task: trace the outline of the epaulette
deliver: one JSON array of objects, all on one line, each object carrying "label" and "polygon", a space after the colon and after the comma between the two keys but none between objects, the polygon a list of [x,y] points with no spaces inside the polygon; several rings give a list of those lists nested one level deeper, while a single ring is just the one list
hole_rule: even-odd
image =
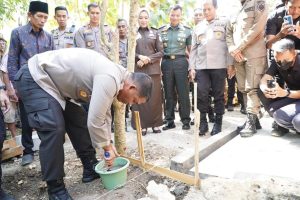
[{"label": "epaulette", "polygon": [[151,29],[158,30],[158,29],[154,27],[150,27]]},{"label": "epaulette", "polygon": [[192,28],[184,25],[184,28],[189,29],[190,29]]},{"label": "epaulette", "polygon": [[162,25],[164,26],[161,26],[158,30],[162,31],[167,30],[167,25]]}]

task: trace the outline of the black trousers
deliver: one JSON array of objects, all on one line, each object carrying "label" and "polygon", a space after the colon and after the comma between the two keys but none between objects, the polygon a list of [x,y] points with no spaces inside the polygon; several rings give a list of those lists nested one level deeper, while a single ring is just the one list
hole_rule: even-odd
[{"label": "black trousers", "polygon": [[20,113],[20,117],[22,125],[21,141],[24,148],[23,153],[23,155],[29,154],[33,154],[33,146],[34,146],[32,137],[32,133],[33,129],[30,126],[28,122],[27,113],[26,113],[22,99],[20,99],[19,102]]},{"label": "black trousers", "polygon": [[0,187],[1,189],[2,179],[2,170],[1,166],[2,156],[2,151],[1,151],[3,147],[3,143],[5,139],[6,133],[5,125],[4,121],[4,117],[2,111],[0,111]]},{"label": "black trousers", "polygon": [[[230,104],[234,103],[232,102],[235,94],[236,82],[236,78],[235,76],[230,79],[227,76],[228,92],[228,103],[232,103]],[[238,90],[237,89],[237,93],[238,103],[240,104],[244,104],[243,99],[243,94]]]},{"label": "black trousers", "polygon": [[179,109],[179,113],[181,120],[183,124],[188,124],[190,121],[190,108],[189,93],[188,70],[188,62],[185,57],[181,57],[174,59],[163,59],[161,64],[163,76],[163,81],[165,96],[166,105],[165,110],[166,115],[165,118],[169,123],[173,122],[175,118],[174,107],[176,102],[174,96],[175,90],[177,91],[178,97]]},{"label": "black trousers", "polygon": [[25,110],[27,114],[29,124],[32,128],[36,129],[41,141],[39,153],[43,180],[48,181],[62,179],[64,175],[64,151],[63,146],[65,138],[65,133],[67,132],[74,148],[79,157],[89,157],[95,155],[95,151],[92,146],[90,136],[87,127],[87,112],[81,107],[68,101],[67,100],[65,109],[64,111],[58,101],[36,84],[29,71],[27,65],[24,65],[15,76],[15,82],[19,93],[23,101]]},{"label": "black trousers", "polygon": [[208,113],[209,103],[209,94],[211,88],[212,95],[214,98],[214,109],[215,113],[219,115],[223,115],[225,110],[224,101],[225,77],[226,79],[226,69],[206,69],[202,70],[196,70],[197,92],[197,97],[198,101],[197,105],[200,112],[203,113]]}]

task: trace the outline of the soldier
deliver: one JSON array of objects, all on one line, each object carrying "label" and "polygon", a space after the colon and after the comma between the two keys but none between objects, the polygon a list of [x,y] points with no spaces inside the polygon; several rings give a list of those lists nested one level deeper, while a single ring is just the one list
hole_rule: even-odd
[{"label": "soldier", "polygon": [[[106,48],[103,44],[101,40],[100,29],[99,25],[100,21],[100,8],[98,4],[96,3],[92,3],[88,5],[88,14],[90,18],[90,22],[79,29],[75,34],[74,44],[76,48],[77,47],[86,48],[94,50],[100,53],[105,56],[107,56],[104,49]],[[107,25],[104,25],[104,31],[107,39],[109,43],[111,41],[112,33],[110,29]]]},{"label": "soldier", "polygon": [[247,111],[247,120],[241,128],[240,135],[243,137],[249,137],[256,133],[258,128],[261,128],[257,115],[260,111],[260,101],[257,94],[259,86],[259,82],[266,69],[266,48],[264,40],[264,30],[267,18],[267,11],[265,5],[266,4],[265,0],[241,0],[242,5],[242,9],[238,12],[236,16],[231,19],[229,24],[227,27],[226,40],[230,54],[234,57],[235,61],[236,76],[239,90],[243,93],[245,104]]},{"label": "soldier", "polygon": [[73,47],[74,36],[75,30],[75,25],[70,26],[72,27],[67,27],[67,20],[69,19],[67,7],[59,6],[55,8],[55,15],[54,17],[58,24],[58,28],[51,31],[53,38],[54,43],[54,47],[55,49],[68,48]]},{"label": "soldier", "polygon": [[[234,74],[233,65],[233,60],[228,51],[225,39],[227,20],[216,16],[217,6],[217,0],[206,0],[203,4],[203,12],[205,17],[204,21],[197,25],[193,34],[193,43],[190,55],[190,70],[189,74],[191,79],[194,79],[196,74],[196,80],[198,84],[198,108],[201,114],[200,121],[199,136],[205,135],[208,130],[207,114],[209,111],[209,94],[211,89],[214,98],[215,112],[216,114],[215,119],[215,123],[211,132],[211,136],[217,134],[222,130],[222,120],[224,112],[224,93],[226,73],[228,68],[229,75],[231,78]],[[214,58],[218,57],[218,59]]]},{"label": "soldier", "polygon": [[[40,53],[54,49],[53,42],[51,35],[47,32],[43,30],[43,28],[48,18],[48,4],[43,2],[37,1],[31,1],[29,6],[29,10],[28,14],[29,20],[28,24],[17,28],[12,31],[8,57],[8,63],[7,65],[8,69],[9,79],[13,84],[15,75],[21,67],[22,65],[27,64],[28,59],[36,54]],[[33,152],[32,128],[29,126],[27,117],[22,100],[19,100],[19,104],[21,120],[22,124],[22,144],[24,148],[23,153],[22,161],[21,163],[23,166],[29,164],[33,161],[34,157]],[[11,99],[18,100],[18,99],[13,88],[7,88],[8,93]]]},{"label": "soldier", "polygon": [[174,119],[175,119],[174,108],[175,103],[174,99],[175,87],[178,94],[179,104],[179,112],[181,120],[183,124],[182,129],[186,130],[190,129],[190,108],[189,93],[188,70],[188,63],[186,55],[186,50],[189,54],[191,46],[191,30],[189,27],[183,26],[180,22],[182,14],[182,6],[176,5],[171,8],[169,15],[170,20],[170,24],[165,25],[159,29],[161,39],[163,43],[164,51],[164,56],[161,64],[166,104],[166,114],[165,118],[168,123],[162,128],[165,130],[175,128]]}]

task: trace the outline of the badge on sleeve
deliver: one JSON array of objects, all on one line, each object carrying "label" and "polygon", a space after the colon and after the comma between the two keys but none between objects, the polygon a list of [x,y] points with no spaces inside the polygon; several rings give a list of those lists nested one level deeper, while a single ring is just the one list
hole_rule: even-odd
[{"label": "badge on sleeve", "polygon": [[91,94],[90,93],[87,89],[81,88],[77,88],[77,96],[78,100],[85,102],[88,102],[90,99]]},{"label": "badge on sleeve", "polygon": [[258,1],[257,4],[257,10],[261,12],[265,10],[265,1]]}]

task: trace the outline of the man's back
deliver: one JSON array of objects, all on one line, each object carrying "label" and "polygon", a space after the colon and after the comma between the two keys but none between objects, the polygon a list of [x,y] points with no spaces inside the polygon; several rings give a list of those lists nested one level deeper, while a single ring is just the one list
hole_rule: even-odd
[{"label": "man's back", "polygon": [[41,87],[58,100],[63,106],[62,102],[66,98],[70,98],[76,100],[85,100],[85,94],[89,99],[93,86],[93,81],[95,76],[104,76],[114,80],[115,85],[111,84],[111,89],[118,91],[126,70],[122,67],[117,65],[95,51],[81,48],[70,48],[66,49],[62,49],[44,53],[35,56],[28,61],[29,69],[33,78],[37,83]]}]

